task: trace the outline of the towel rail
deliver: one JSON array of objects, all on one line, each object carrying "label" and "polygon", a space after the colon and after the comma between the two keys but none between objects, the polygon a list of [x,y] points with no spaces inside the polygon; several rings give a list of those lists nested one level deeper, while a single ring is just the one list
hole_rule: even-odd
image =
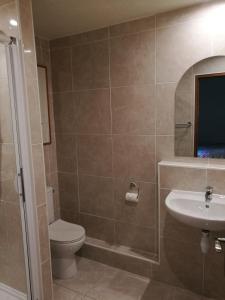
[{"label": "towel rail", "polygon": [[190,121],[186,123],[179,123],[175,124],[175,128],[189,128],[193,125],[192,124]]}]

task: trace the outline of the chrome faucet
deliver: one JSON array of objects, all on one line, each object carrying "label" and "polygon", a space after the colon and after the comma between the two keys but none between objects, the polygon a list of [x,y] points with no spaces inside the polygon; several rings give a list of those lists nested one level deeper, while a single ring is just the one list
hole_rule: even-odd
[{"label": "chrome faucet", "polygon": [[206,207],[209,208],[209,203],[212,199],[213,191],[213,187],[209,186],[207,186],[206,189],[205,197]]}]

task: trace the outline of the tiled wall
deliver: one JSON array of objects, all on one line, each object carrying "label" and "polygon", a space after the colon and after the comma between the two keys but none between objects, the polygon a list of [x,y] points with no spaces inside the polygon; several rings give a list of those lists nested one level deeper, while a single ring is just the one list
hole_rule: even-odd
[{"label": "tiled wall", "polygon": [[[215,29],[215,25],[208,16],[218,9],[216,2],[166,13],[98,30],[55,40],[50,42],[52,66],[55,119],[57,138],[57,150],[59,177],[60,205],[63,219],[84,225],[89,236],[112,243],[120,243],[126,246],[157,253],[157,240],[156,165],[159,160],[174,157],[174,96],[177,83],[184,72],[201,59],[214,55],[223,55],[225,51],[224,37],[225,31],[223,25]],[[140,201],[137,206],[131,207],[124,202],[124,194],[127,190],[130,178],[138,182],[141,189]]]},{"label": "tiled wall", "polygon": [[[73,222],[78,222],[85,226],[88,235],[112,243],[119,243],[145,250],[157,252],[157,205],[156,201],[157,179],[156,163],[163,159],[174,158],[174,97],[177,83],[186,70],[199,61],[211,55],[225,55],[224,26],[215,27],[213,16],[224,2],[213,2],[122,24],[82,34],[54,40],[50,42],[52,65],[55,119],[57,138],[57,154],[59,177],[60,205],[63,218]],[[161,244],[161,267],[153,266],[153,274],[155,278],[172,282],[200,292],[202,288],[202,257],[199,252],[199,233],[194,232],[171,222],[169,236],[179,231],[180,236],[190,236],[190,241],[179,247],[180,240],[165,239],[166,245]],[[202,181],[204,170],[195,170],[189,175],[190,170],[181,169],[182,173],[167,178],[176,180],[174,186],[184,177],[187,188],[205,187],[206,182]],[[141,192],[139,205],[133,207],[127,206],[124,201],[124,194],[127,189],[130,177],[140,184]],[[222,277],[221,261],[213,258],[215,254],[211,254],[212,258],[206,268],[210,268],[214,264],[219,266],[219,273],[213,266],[213,272],[205,271],[205,280],[210,290],[213,284],[220,294],[221,289],[218,285]],[[90,251],[89,255],[103,260],[102,255]],[[134,261],[130,257],[122,266],[131,266]],[[104,256],[104,262],[109,262],[114,254]],[[194,267],[190,262],[189,253],[193,254]],[[174,253],[174,246],[166,242],[172,240],[177,249]],[[138,266],[133,263],[133,268],[137,273]],[[188,181],[187,178],[196,178],[196,181]],[[172,261],[167,261],[168,255]],[[164,188],[170,189],[171,185]]]},{"label": "tiled wall", "polygon": [[164,281],[173,285],[181,286],[197,292],[205,294],[210,297],[217,297],[224,300],[225,292],[224,261],[224,253],[219,254],[214,251],[214,238],[219,235],[224,236],[225,232],[221,233],[210,233],[210,249],[207,255],[201,255],[200,244],[201,230],[187,226],[175,220],[167,211],[165,205],[165,198],[172,189],[179,189],[195,191],[205,191],[205,187],[209,185],[214,187],[214,192],[220,194],[225,194],[225,189],[224,185],[225,179],[225,169],[218,165],[204,164],[206,165],[175,163],[172,166],[166,162],[160,166],[159,177],[159,184],[160,190],[159,194],[160,210],[160,266],[153,266],[153,278]]},{"label": "tiled wall", "polygon": [[42,138],[41,125],[40,106],[38,89],[37,66],[34,35],[33,28],[32,7],[30,0],[18,0],[18,4],[20,20],[21,37],[23,42],[23,48],[29,51],[24,52],[23,56],[25,71],[25,80],[28,111],[29,111],[31,140],[32,159],[36,202],[37,214],[39,230],[40,252],[43,288],[43,300],[52,300],[52,285],[51,262],[49,241],[47,216],[46,199],[46,184],[44,160],[43,143]]},{"label": "tiled wall", "polygon": [[55,127],[54,116],[53,101],[52,88],[51,67],[50,50],[49,41],[39,37],[35,38],[36,49],[37,61],[38,65],[47,67],[48,92],[49,109],[50,127],[51,140],[51,144],[44,145],[44,153],[45,169],[47,184],[48,186],[52,186],[54,189],[54,209],[56,218],[59,218],[60,214],[59,200],[58,183],[57,163],[56,150]]},{"label": "tiled wall", "polygon": [[[51,51],[56,131],[59,178],[60,202],[62,217],[70,221],[82,224],[85,228],[89,237],[106,241],[110,245],[121,245],[154,254],[157,252],[156,194],[155,149],[155,44],[155,18],[149,18],[143,21],[139,21],[127,30],[125,25],[117,26],[69,37],[59,40],[51,41]],[[129,189],[129,184],[132,180],[137,182],[140,188],[140,196],[139,203],[133,206],[125,202],[125,194]]]}]

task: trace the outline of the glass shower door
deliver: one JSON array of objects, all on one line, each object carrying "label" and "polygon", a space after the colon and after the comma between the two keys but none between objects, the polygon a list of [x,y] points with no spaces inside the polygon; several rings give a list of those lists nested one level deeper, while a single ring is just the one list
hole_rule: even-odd
[{"label": "glass shower door", "polygon": [[13,81],[11,69],[12,69],[9,52],[9,46],[0,43],[0,299],[28,299],[27,296],[29,294],[28,267],[26,236],[24,210],[23,196],[18,186],[19,178],[21,171],[20,149],[19,145],[17,124],[16,105],[14,99]]}]

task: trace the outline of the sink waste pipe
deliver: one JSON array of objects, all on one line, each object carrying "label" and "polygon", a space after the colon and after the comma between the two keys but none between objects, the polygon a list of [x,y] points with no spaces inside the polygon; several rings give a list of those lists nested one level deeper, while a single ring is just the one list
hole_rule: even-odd
[{"label": "sink waste pipe", "polygon": [[207,230],[202,230],[202,232],[200,244],[201,250],[203,254],[207,254],[209,250],[210,246],[209,237],[209,231]]}]

